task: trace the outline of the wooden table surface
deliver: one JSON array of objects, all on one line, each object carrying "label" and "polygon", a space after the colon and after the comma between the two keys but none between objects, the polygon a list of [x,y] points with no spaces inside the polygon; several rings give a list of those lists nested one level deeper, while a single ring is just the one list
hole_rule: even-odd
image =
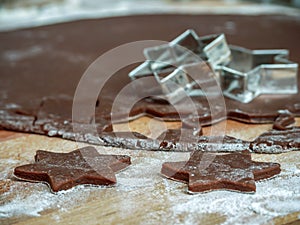
[{"label": "wooden table surface", "polygon": [[[87,144],[38,135],[19,133],[8,131],[0,131],[0,224],[51,224],[55,223],[70,224],[199,224],[232,224],[240,222],[251,224],[300,224],[300,210],[294,209],[281,215],[271,211],[253,210],[256,203],[252,200],[251,205],[245,205],[249,199],[260,199],[268,204],[268,197],[261,197],[265,187],[274,193],[282,187],[273,186],[279,178],[288,184],[300,176],[300,152],[296,151],[280,154],[253,154],[253,159],[257,161],[269,161],[282,163],[283,173],[276,178],[259,183],[256,194],[249,194],[221,191],[192,195],[186,194],[186,184],[173,181],[166,179],[160,175],[161,164],[165,161],[176,161],[188,159],[189,153],[132,150],[95,146],[102,153],[126,154],[132,157],[132,165],[127,169],[117,174],[118,184],[113,187],[78,186],[70,190],[52,194],[46,184],[20,181],[12,177],[12,171],[15,166],[32,162],[36,150],[41,149],[58,152],[68,152]],[[233,121],[227,121],[226,133],[233,136],[250,140],[266,130],[270,129],[271,125],[263,125],[259,126],[238,123]],[[166,124],[144,117],[136,121],[131,122],[129,126],[131,130],[138,130],[149,136],[155,136],[160,131],[167,127],[171,128],[180,127],[180,123],[170,123]],[[219,201],[221,207],[228,209],[221,203],[222,199],[230,205],[235,206],[233,201],[237,201],[236,210],[241,214],[231,215],[229,205],[227,214],[210,206]],[[126,130],[128,125],[123,124],[113,126],[118,130]],[[294,167],[299,169],[293,174],[284,170]],[[204,133],[209,133],[211,128],[205,128]],[[246,210],[244,214],[239,211],[239,207]],[[297,124],[300,125],[300,119],[297,119]],[[295,202],[296,206],[299,206],[299,202]],[[300,201],[297,197],[294,201]],[[297,187],[289,187],[294,188],[297,192]],[[199,206],[200,201],[203,205]],[[258,209],[266,209],[262,207]]]}]

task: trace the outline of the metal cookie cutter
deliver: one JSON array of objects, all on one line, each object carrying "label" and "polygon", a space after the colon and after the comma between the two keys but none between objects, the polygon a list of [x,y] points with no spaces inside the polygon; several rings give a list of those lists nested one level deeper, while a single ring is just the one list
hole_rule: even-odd
[{"label": "metal cookie cutter", "polygon": [[297,81],[298,64],[288,60],[289,51],[284,49],[280,50],[250,50],[237,46],[230,46],[232,58],[231,62],[227,65],[219,67],[220,82],[225,96],[244,103],[248,103],[261,94],[295,94],[298,92]]},{"label": "metal cookie cutter", "polygon": [[172,41],[170,43],[150,48],[144,49],[144,54],[147,60],[129,73],[129,77],[133,80],[145,76],[154,75],[157,81],[162,88],[163,93],[171,100],[174,102],[180,101],[184,96],[182,93],[183,89],[186,95],[203,95],[203,92],[199,90],[195,90],[195,82],[189,78],[186,68],[193,68],[193,72],[196,67],[199,67],[203,68],[202,59],[211,66],[213,70],[219,65],[224,65],[229,62],[231,53],[226,41],[224,34],[216,35],[211,35],[202,37],[198,37],[194,30],[187,30]]},{"label": "metal cookie cutter", "polygon": [[[202,37],[198,37],[194,30],[187,30],[172,41],[168,44],[163,45],[145,49],[144,52],[146,59],[152,62],[150,66],[152,70],[159,70],[164,68],[165,66],[170,65],[178,66],[180,65],[194,62],[195,60],[194,54],[198,56],[202,59],[210,63],[213,68],[217,65],[223,64],[227,64],[230,60],[230,50],[227,44],[224,34],[214,35],[210,35]],[[186,52],[186,49],[191,50]]]},{"label": "metal cookie cutter", "polygon": [[154,75],[161,87],[165,97],[173,104],[178,102],[187,96],[204,96],[208,95],[211,96],[215,96],[220,95],[220,91],[217,87],[217,82],[214,74],[205,62],[201,61],[203,62],[198,62],[186,64],[181,65],[172,72],[163,77],[162,74],[158,73],[154,71]]}]

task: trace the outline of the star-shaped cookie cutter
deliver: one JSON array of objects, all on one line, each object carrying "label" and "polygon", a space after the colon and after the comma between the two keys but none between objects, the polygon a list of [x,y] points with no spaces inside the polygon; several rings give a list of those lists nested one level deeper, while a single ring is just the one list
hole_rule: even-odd
[{"label": "star-shaped cookie cutter", "polygon": [[219,74],[220,82],[224,95],[229,98],[239,101],[243,103],[248,103],[260,95],[265,94],[296,94],[298,90],[297,82],[298,64],[293,62],[288,59],[289,55],[289,51],[285,49],[254,50],[251,50],[238,46],[230,46],[231,54],[231,60],[229,64],[220,66],[215,70]]},{"label": "star-shaped cookie cutter", "polygon": [[170,43],[145,49],[144,54],[147,60],[129,73],[129,77],[133,80],[146,76],[153,75],[161,87],[162,91],[169,101],[175,103],[183,99],[186,95],[191,96],[198,96],[204,94],[202,90],[196,87],[197,85],[196,81],[190,78],[189,72],[194,71],[204,71],[204,74],[210,76],[215,71],[211,70],[209,74],[206,68],[208,68],[207,63],[209,64],[211,68],[215,68],[219,65],[227,64],[230,60],[230,50],[226,41],[225,34],[211,35],[200,37],[194,31],[189,29],[170,42]]}]

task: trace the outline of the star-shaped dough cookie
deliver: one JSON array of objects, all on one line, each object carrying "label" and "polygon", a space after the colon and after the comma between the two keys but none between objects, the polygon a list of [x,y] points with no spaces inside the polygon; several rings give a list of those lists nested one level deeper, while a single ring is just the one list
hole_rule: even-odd
[{"label": "star-shaped dough cookie", "polygon": [[21,166],[15,168],[14,174],[17,178],[25,180],[34,181],[47,182],[55,193],[56,191],[65,190],[80,184],[107,185],[111,185],[116,183],[115,172],[122,170],[131,164],[130,157],[123,155],[104,155],[97,152],[95,148],[89,146],[66,153],[57,153],[40,150],[37,151],[35,157],[35,163]]},{"label": "star-shaped dough cookie", "polygon": [[197,192],[204,192],[214,190],[223,189],[244,192],[255,192],[256,190],[255,181],[271,177],[280,173],[280,166],[278,163],[260,162],[251,161],[251,156],[249,152],[223,154],[205,153],[200,151],[196,151],[191,154],[189,161],[173,162],[165,162],[162,166],[161,173],[168,178],[188,183],[188,191],[192,193]]}]

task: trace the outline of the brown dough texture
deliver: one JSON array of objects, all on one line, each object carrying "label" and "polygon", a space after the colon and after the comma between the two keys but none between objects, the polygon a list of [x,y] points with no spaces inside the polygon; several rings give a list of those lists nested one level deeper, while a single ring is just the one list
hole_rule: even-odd
[{"label": "brown dough texture", "polygon": [[[141,40],[162,40],[169,41],[187,29],[194,29],[200,36],[216,33],[225,33],[228,43],[245,47],[251,49],[276,49],[281,48],[290,49],[290,60],[300,63],[299,53],[300,49],[300,17],[292,16],[268,15],[263,16],[235,15],[140,15],[121,17],[85,20],[5,32],[0,32],[0,128],[10,130],[48,135],[95,144],[117,146],[142,149],[190,151],[210,145],[215,145],[214,139],[205,136],[195,137],[196,141],[190,144],[189,148],[182,148],[183,143],[166,137],[159,144],[157,140],[148,140],[142,144],[146,138],[141,135],[131,135],[131,137],[112,131],[111,108],[117,95],[131,81],[127,74],[138,64],[132,64],[117,71],[106,83],[95,103],[95,114],[90,114],[85,111],[84,103],[90,96],[83,96],[81,111],[82,117],[72,121],[72,107],[74,94],[80,78],[95,59],[107,51],[125,43]],[[192,97],[195,107],[198,115],[193,120],[199,120],[200,126],[207,126],[222,120],[229,119],[250,123],[272,123],[276,121],[275,129],[283,130],[293,122],[292,117],[300,116],[300,93],[292,95],[262,95],[246,105],[225,97],[226,111],[217,104],[209,105],[206,97]],[[188,105],[182,105],[179,112],[171,105],[165,102],[147,98],[135,103],[131,110],[129,119],[124,114],[127,110],[118,104],[117,117],[124,121],[146,114],[167,121],[176,121],[180,120],[178,112],[182,116],[183,124],[192,124]],[[299,132],[295,129],[289,129],[290,136],[296,144],[290,145],[286,141],[275,148],[262,148],[248,149],[260,152],[280,152],[299,149]],[[224,137],[223,141],[224,145],[222,151],[230,151],[237,146],[241,149],[251,144],[229,137]],[[263,136],[269,144],[281,134],[272,130],[268,136]],[[99,76],[107,74],[109,66],[99,69]],[[282,118],[282,111],[287,112],[290,118]],[[227,22],[234,24],[234,28],[226,26]],[[73,131],[74,126],[80,127],[80,131]],[[125,96],[129,103],[132,96]],[[112,63],[120,61],[117,56]],[[91,131],[94,125],[97,129]],[[261,146],[256,143],[252,146]]]},{"label": "brown dough texture", "polygon": [[177,162],[165,162],[162,166],[161,173],[168,178],[188,183],[188,191],[192,193],[223,189],[244,192],[255,192],[256,190],[255,181],[268,178],[280,173],[280,166],[278,163],[260,162],[251,161],[251,156],[247,150],[240,153],[231,153],[219,155],[214,153],[205,153],[198,151],[196,151],[191,154],[189,161]]},{"label": "brown dough texture", "polygon": [[89,146],[66,153],[56,153],[47,151],[39,150],[36,153],[34,163],[15,167],[14,174],[18,179],[48,183],[53,191],[56,192],[62,190],[66,190],[80,184],[105,185],[114,185],[117,181],[115,175],[115,173],[125,168],[131,164],[130,157],[123,155],[104,155],[97,152],[95,148]]}]

